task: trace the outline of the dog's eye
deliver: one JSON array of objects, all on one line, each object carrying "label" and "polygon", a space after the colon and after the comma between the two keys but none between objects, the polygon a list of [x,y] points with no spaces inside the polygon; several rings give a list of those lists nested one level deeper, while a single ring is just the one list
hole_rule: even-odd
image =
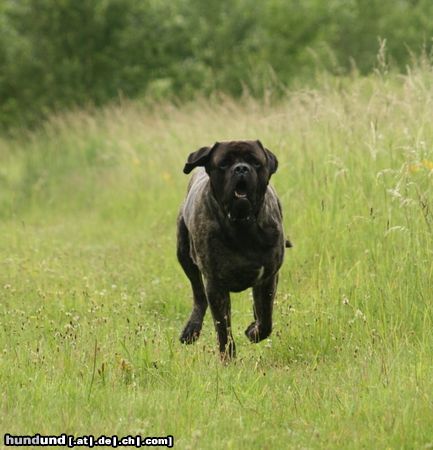
[{"label": "dog's eye", "polygon": [[227,169],[229,165],[229,161],[228,160],[224,160],[219,163],[218,168],[222,170],[226,170]]},{"label": "dog's eye", "polygon": [[261,164],[258,160],[254,159],[251,159],[250,163],[253,167],[257,169],[261,168]]}]

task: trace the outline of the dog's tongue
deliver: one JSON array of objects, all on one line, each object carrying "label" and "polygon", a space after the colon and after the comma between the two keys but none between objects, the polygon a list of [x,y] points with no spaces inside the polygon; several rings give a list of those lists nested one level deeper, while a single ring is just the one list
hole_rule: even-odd
[{"label": "dog's tongue", "polygon": [[231,220],[244,220],[248,218],[251,214],[251,205],[247,198],[238,198],[234,201],[233,201],[229,216]]}]

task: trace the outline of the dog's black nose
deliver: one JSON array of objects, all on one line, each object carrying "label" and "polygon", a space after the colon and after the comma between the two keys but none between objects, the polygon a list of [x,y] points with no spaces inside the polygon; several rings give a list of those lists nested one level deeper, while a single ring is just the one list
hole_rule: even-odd
[{"label": "dog's black nose", "polygon": [[244,175],[248,173],[249,173],[250,169],[248,165],[241,163],[239,163],[235,165],[233,169],[234,170],[234,174],[239,175]]}]

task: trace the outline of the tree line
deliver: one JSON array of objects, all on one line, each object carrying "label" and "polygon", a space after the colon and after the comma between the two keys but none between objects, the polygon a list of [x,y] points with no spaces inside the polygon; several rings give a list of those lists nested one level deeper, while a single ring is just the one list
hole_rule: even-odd
[{"label": "tree line", "polygon": [[379,38],[386,40],[389,60],[397,70],[403,70],[417,54],[430,52],[433,33],[433,1],[427,0],[248,0],[0,0],[0,126],[33,125],[50,112],[85,105],[101,105],[119,98],[173,98],[185,100],[219,91],[236,97],[246,91],[260,97],[270,85],[290,86],[293,82],[310,80],[319,69],[342,75],[354,69],[365,75],[375,67]]}]

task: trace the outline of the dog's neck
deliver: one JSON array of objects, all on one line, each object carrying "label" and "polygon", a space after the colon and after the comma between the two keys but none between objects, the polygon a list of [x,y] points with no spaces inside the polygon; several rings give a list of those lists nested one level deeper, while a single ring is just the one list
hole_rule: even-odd
[{"label": "dog's neck", "polygon": [[227,218],[230,223],[234,226],[243,226],[248,227],[252,225],[257,219],[257,217],[253,215],[248,215],[247,217],[243,218],[238,218],[232,217],[231,213],[229,211],[227,214]]}]

